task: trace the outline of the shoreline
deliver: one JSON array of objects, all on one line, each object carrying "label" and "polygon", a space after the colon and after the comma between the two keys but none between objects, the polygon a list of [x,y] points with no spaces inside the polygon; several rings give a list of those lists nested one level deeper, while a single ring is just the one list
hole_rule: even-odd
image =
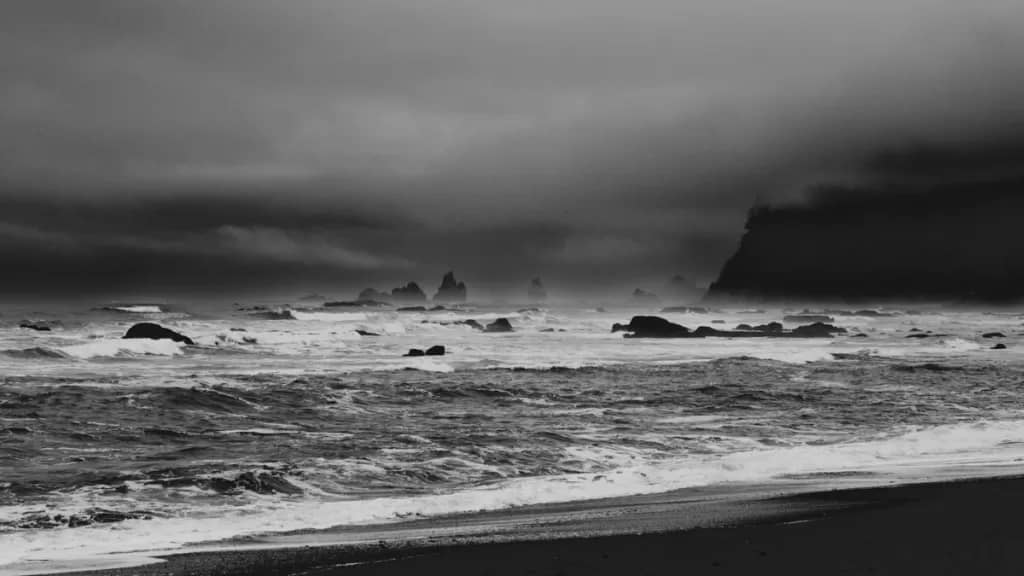
[{"label": "shoreline", "polygon": [[788,487],[751,486],[739,493],[713,489],[678,491],[653,495],[525,508],[387,525],[269,536],[240,542],[147,555],[124,555],[124,563],[68,572],[32,572],[36,574],[71,573],[86,576],[227,575],[260,574],[272,575],[403,574],[439,571],[450,574],[619,574],[636,570],[644,574],[679,573],[747,574],[766,569],[799,574],[839,573],[842,565],[858,573],[1018,573],[1024,553],[1013,553],[1024,534],[1015,511],[1024,508],[1024,474],[880,486],[841,485],[828,489],[797,483]]}]

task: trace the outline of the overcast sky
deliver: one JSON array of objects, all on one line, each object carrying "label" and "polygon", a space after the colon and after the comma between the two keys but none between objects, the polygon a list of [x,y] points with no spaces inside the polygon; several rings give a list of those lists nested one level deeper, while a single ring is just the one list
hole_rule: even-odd
[{"label": "overcast sky", "polygon": [[313,289],[341,294],[370,284],[382,288],[417,279],[431,292],[448,267],[481,291],[524,290],[530,277],[541,275],[552,291],[653,289],[677,272],[708,283],[739,240],[746,212],[754,202],[795,201],[819,183],[872,187],[874,183],[1019,174],[1024,163],[1024,4],[1018,0],[869,0],[854,2],[811,0],[192,0],[5,0],[0,37],[0,264],[5,272],[0,292],[172,293],[177,291]]}]

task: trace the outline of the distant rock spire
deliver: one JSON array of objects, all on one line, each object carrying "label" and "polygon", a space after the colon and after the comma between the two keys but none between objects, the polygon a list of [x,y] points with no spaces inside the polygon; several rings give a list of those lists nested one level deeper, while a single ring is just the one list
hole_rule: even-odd
[{"label": "distant rock spire", "polygon": [[457,282],[453,271],[450,271],[445,274],[439,287],[433,299],[436,302],[465,302],[467,297],[467,288],[464,282]]},{"label": "distant rock spire", "polygon": [[528,300],[537,302],[546,300],[547,296],[546,290],[540,278],[535,276],[531,281],[528,291]]},{"label": "distant rock spire", "polygon": [[392,299],[402,303],[417,302],[426,302],[426,295],[420,287],[414,282],[410,282],[402,287],[394,288],[391,292]]}]

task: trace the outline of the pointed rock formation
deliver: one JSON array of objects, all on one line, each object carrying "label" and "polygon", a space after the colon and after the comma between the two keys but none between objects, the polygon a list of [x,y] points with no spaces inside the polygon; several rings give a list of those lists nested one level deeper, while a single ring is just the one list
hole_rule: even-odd
[{"label": "pointed rock formation", "polygon": [[391,299],[397,302],[405,303],[422,302],[426,302],[426,295],[420,287],[414,282],[410,282],[402,287],[394,288],[391,292]]},{"label": "pointed rock formation", "polygon": [[445,274],[439,287],[433,299],[436,302],[466,302],[467,290],[465,283],[456,281],[453,270]]}]

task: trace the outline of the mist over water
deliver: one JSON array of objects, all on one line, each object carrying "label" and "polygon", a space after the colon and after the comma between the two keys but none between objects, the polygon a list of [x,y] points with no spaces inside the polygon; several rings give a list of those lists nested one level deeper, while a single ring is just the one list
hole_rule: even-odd
[{"label": "mist over water", "polygon": [[[742,482],[772,483],[798,478],[852,475],[915,477],[939,467],[986,473],[976,466],[1009,465],[1022,456],[1024,356],[1021,351],[1024,317],[1016,312],[955,312],[883,310],[877,315],[835,315],[833,321],[849,332],[834,338],[623,339],[610,325],[655,308],[460,306],[436,312],[326,308],[316,301],[301,301],[276,309],[134,303],[63,310],[5,310],[0,328],[0,464],[0,544],[9,563],[168,548],[257,534],[434,517],[445,514]],[[796,310],[734,308],[661,314],[691,328],[777,321]],[[126,328],[141,320],[160,322],[195,339],[194,347],[165,340],[122,340]],[[513,333],[485,333],[462,323],[470,319],[486,324],[501,317],[510,320]],[[407,349],[446,345],[445,356],[404,358]],[[21,328],[22,319],[51,328],[48,332]]]}]

